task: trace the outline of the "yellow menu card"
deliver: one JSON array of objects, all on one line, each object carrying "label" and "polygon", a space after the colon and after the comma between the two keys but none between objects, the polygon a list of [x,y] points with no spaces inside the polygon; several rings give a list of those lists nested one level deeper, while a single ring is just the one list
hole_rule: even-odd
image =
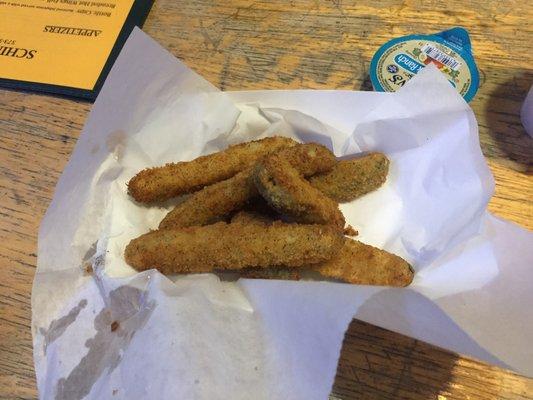
[{"label": "yellow menu card", "polygon": [[44,91],[87,98],[95,97],[121,48],[134,26],[142,24],[151,6],[152,0],[0,0],[0,86]]}]

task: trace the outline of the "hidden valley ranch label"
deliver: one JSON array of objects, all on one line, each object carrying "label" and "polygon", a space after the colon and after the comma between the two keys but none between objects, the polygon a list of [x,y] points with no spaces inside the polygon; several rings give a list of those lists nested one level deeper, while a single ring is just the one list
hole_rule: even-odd
[{"label": "hidden valley ranch label", "polygon": [[479,75],[472,55],[470,42],[467,31],[461,28],[454,28],[435,35],[412,35],[398,38],[388,42],[379,49],[371,61],[370,74],[374,90],[393,92],[399,89],[421,69],[432,62],[446,77],[452,86],[469,102],[474,96],[479,86]]}]

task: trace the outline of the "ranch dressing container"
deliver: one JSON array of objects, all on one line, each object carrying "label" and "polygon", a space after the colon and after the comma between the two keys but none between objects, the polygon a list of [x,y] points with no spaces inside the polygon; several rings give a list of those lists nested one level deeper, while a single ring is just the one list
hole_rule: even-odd
[{"label": "ranch dressing container", "polygon": [[479,84],[479,74],[472,53],[471,45],[468,33],[465,29],[457,27],[436,34],[428,35],[410,35],[394,39],[386,43],[378,49],[371,62],[370,69],[370,77],[375,90],[393,92],[400,88],[422,68],[432,62],[445,75],[448,80],[467,101],[471,100],[477,91]]}]

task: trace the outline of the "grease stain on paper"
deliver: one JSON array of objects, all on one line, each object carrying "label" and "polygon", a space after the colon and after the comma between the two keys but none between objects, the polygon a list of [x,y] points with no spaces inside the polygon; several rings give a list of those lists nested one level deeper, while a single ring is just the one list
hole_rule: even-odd
[{"label": "grease stain on paper", "polygon": [[53,320],[50,324],[48,329],[40,328],[39,329],[40,334],[44,336],[43,351],[46,356],[47,347],[64,333],[68,327],[70,325],[74,322],[81,311],[87,304],[87,300],[83,299],[64,316],[58,319]]},{"label": "grease stain on paper", "polygon": [[105,371],[109,375],[120,363],[122,355],[129,345],[136,331],[142,328],[148,320],[156,306],[155,300],[146,301],[146,292],[130,286],[120,286],[109,293],[108,304],[95,318],[94,325],[96,332],[95,336],[87,340],[85,345],[88,349],[87,353],[66,378],[59,379],[57,383],[55,400],[71,400],[82,399],[89,394],[94,384]]}]

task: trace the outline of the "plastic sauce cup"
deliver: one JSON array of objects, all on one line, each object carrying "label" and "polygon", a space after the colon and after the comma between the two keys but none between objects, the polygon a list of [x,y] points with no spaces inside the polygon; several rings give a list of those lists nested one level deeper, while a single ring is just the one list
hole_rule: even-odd
[{"label": "plastic sauce cup", "polygon": [[456,27],[449,30],[430,35],[410,35],[394,39],[381,46],[372,59],[370,67],[370,78],[375,91],[382,91],[393,92],[399,89],[421,69],[431,62],[445,75],[448,80],[468,102],[476,95],[479,84],[479,73],[473,57],[471,44],[468,33],[464,28]]}]

